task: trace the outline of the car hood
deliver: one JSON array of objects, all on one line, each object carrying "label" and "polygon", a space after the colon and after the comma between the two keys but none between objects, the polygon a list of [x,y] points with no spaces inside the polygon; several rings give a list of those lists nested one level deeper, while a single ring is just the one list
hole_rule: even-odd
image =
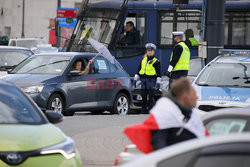
[{"label": "car hood", "polygon": [[8,74],[7,71],[0,71],[0,77],[5,76]]},{"label": "car hood", "polygon": [[33,74],[9,74],[0,78],[6,81],[11,82],[20,87],[31,86],[36,85],[42,83],[47,80],[57,77],[59,75],[49,75]]},{"label": "car hood", "polygon": [[58,128],[51,124],[37,125],[9,125],[5,124],[7,125],[0,125],[0,135],[1,133],[0,142],[0,151],[29,151],[38,149],[46,147],[62,142],[66,139],[66,137],[59,128]]},{"label": "car hood", "polygon": [[250,102],[250,89],[248,88],[238,88],[220,87],[211,87],[203,86],[205,87],[197,86],[196,85],[196,90],[200,100],[203,101],[211,101],[209,100],[216,101],[224,101],[243,102]]}]

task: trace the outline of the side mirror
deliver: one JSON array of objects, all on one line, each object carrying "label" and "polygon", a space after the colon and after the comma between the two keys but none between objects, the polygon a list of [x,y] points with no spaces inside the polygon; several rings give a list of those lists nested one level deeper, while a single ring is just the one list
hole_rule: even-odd
[{"label": "side mirror", "polygon": [[71,71],[68,73],[68,76],[81,76],[81,71],[75,70]]},{"label": "side mirror", "polygon": [[61,122],[63,119],[63,115],[52,110],[47,110],[46,109],[45,114],[50,123],[54,123],[53,124]]}]

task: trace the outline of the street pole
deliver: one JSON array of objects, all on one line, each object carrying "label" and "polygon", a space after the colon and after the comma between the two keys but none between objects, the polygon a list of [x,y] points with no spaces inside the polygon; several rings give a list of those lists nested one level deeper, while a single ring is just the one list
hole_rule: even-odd
[{"label": "street pole", "polygon": [[[56,37],[57,38],[57,47],[60,48],[60,43],[61,43],[60,37],[61,38],[61,28],[60,27],[58,29],[57,37]],[[61,0],[57,0],[57,8],[60,8],[61,7]],[[58,25],[59,26],[59,25]]]},{"label": "street pole", "polygon": [[25,14],[25,0],[23,0],[22,11],[22,30],[21,37],[24,38],[25,37],[24,30]]},{"label": "street pole", "polygon": [[206,17],[207,15],[206,27],[206,31],[207,51],[207,58],[206,63],[208,63],[216,57],[218,56],[218,50],[224,48],[224,27],[225,23],[224,19],[225,15],[225,1],[227,0],[207,0],[207,10]]}]

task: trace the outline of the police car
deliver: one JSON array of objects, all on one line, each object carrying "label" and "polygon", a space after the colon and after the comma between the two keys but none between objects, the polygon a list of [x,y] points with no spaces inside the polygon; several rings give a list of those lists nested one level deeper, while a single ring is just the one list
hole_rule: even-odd
[{"label": "police car", "polygon": [[250,50],[228,50],[224,49],[219,51],[220,55],[217,57],[204,68],[197,77],[194,81],[193,84],[196,90],[197,94],[199,98],[197,104],[197,108],[202,111],[207,112],[220,108],[233,107],[241,107],[250,106]]}]

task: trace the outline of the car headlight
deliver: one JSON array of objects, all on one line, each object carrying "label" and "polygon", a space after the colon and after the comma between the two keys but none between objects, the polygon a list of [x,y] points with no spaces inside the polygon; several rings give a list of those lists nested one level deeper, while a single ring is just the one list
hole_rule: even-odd
[{"label": "car headlight", "polygon": [[69,137],[67,137],[65,141],[61,143],[45,148],[42,149],[40,153],[41,154],[57,154],[59,153],[63,155],[66,159],[70,159],[74,157],[76,155],[75,144],[73,140]]},{"label": "car headlight", "polygon": [[33,86],[22,88],[22,89],[24,92],[29,94],[38,93],[42,92],[44,86],[42,85],[38,85],[40,86]]}]

